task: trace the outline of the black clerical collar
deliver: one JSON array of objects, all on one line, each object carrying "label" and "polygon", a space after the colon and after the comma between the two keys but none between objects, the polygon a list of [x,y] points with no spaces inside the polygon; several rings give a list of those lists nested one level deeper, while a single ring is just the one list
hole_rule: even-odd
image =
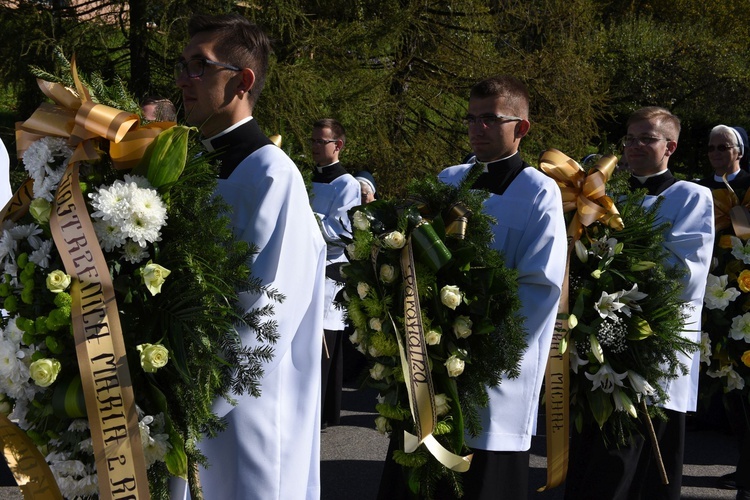
[{"label": "black clerical collar", "polygon": [[202,141],[208,150],[217,152],[216,158],[221,162],[219,178],[227,179],[238,165],[251,154],[264,146],[273,144],[260,129],[256,120],[251,118],[237,126],[231,127],[226,131],[216,136]]},{"label": "black clerical collar", "polygon": [[639,178],[633,175],[632,174],[629,180],[629,185],[632,192],[638,189],[646,189],[648,195],[656,196],[660,194],[675,183],[677,182],[677,180],[668,169],[662,173],[644,178]]},{"label": "black clerical collar", "polygon": [[312,182],[321,183],[329,183],[341,176],[347,174],[347,172],[340,162],[336,162],[325,166],[315,166],[313,172]]},{"label": "black clerical collar", "polygon": [[495,194],[502,195],[515,178],[520,174],[523,169],[530,166],[522,161],[519,151],[513,155],[503,159],[486,163],[477,161],[476,163],[482,165],[485,170],[483,174],[479,176],[472,187],[476,189],[485,189]]}]

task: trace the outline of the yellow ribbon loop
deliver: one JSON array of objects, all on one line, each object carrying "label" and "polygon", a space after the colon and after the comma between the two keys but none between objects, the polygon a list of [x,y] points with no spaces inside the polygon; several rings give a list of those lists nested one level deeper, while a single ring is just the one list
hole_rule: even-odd
[{"label": "yellow ribbon loop", "polygon": [[741,202],[727,182],[727,189],[718,189],[712,190],[714,202],[714,211],[715,227],[717,232],[723,231],[731,226],[736,236],[744,240],[750,239],[750,189],[746,192],[744,197]]},{"label": "yellow ribbon loop", "polygon": [[621,217],[611,198],[606,195],[606,184],[615,171],[617,160],[616,156],[608,155],[603,157],[586,174],[579,164],[558,150],[551,149],[544,152],[540,158],[540,169],[557,183],[561,191],[564,212],[576,211],[568,228],[568,235],[575,241],[579,239],[583,231],[583,227],[587,227],[595,222],[600,221],[617,230],[624,228]]},{"label": "yellow ribbon loop", "polygon": [[75,150],[69,162],[89,161],[99,159],[100,152],[96,145],[97,140],[104,139],[110,142],[110,153],[115,169],[132,168],[136,165],[153,139],[164,130],[176,124],[172,122],[157,122],[140,128],[137,115],[96,103],[91,100],[89,91],[80,83],[74,60],[70,66],[76,85],[75,91],[60,84],[38,79],[37,83],[44,94],[55,103],[42,103],[28,120],[16,124],[17,153],[20,159],[32,142],[46,136],[64,137]]}]

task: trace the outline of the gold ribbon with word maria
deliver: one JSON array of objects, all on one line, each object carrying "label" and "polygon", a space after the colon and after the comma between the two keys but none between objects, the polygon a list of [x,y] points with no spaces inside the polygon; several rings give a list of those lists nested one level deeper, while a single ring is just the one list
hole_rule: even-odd
[{"label": "gold ribbon with word maria", "polygon": [[[416,436],[404,430],[404,452],[413,453],[422,443],[443,466],[458,472],[466,472],[470,466],[472,455],[462,456],[453,453],[442,446],[433,435],[437,420],[437,413],[434,398],[435,394],[431,375],[418,294],[417,281],[411,236],[401,252],[400,261],[404,286],[404,339],[401,335],[396,323],[389,314],[399,346],[400,360],[415,428]],[[377,249],[373,249],[372,258],[373,266],[376,266]]]},{"label": "gold ribbon with word maria", "polygon": [[569,265],[575,242],[579,240],[585,227],[600,221],[618,230],[625,227],[612,199],[606,195],[606,184],[616,169],[617,158],[610,155],[603,157],[586,173],[579,164],[558,150],[550,149],[541,154],[539,168],[556,182],[561,191],[564,212],[573,212],[568,228],[568,246],[565,274],[558,311],[545,377],[545,407],[547,442],[547,483],[537,491],[543,491],[559,486],[566,479],[569,454],[569,354],[567,349],[561,349],[568,331],[569,295]]},{"label": "gold ribbon with word maria", "polygon": [[[173,122],[155,123],[143,128],[138,128],[139,118],[135,115],[93,102],[89,92],[80,82],[73,59],[71,68],[76,86],[75,91],[56,83],[38,80],[40,88],[56,104],[44,103],[24,122],[16,124],[16,133],[19,159],[33,141],[48,136],[67,138],[74,151],[57,189],[50,219],[50,228],[67,273],[71,275],[72,319],[77,356],[96,462],[100,499],[126,498],[133,499],[149,499],[149,489],[132,386],[114,291],[107,264],[93,228],[78,181],[78,162],[99,159],[98,141],[109,140],[109,152],[115,168],[130,168],[136,165],[150,142],[163,130],[173,126]],[[33,197],[33,181],[27,180],[0,213],[0,220],[17,220],[25,214]],[[45,462],[30,454],[23,461],[37,460],[33,470],[49,470]],[[7,446],[3,449],[7,460],[12,452]],[[30,481],[43,480],[43,475]],[[17,481],[20,475],[14,471]]]}]

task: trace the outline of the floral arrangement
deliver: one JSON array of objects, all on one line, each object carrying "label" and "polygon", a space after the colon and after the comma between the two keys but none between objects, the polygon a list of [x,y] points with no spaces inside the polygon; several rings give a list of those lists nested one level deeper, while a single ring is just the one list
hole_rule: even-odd
[{"label": "floral arrangement", "polygon": [[[474,169],[459,186],[453,187],[427,180],[413,183],[408,191],[415,194],[403,203],[380,200],[352,209],[353,237],[347,247],[350,262],[344,269],[346,283],[344,301],[348,316],[356,329],[349,339],[367,358],[369,366],[364,383],[379,390],[376,426],[381,433],[391,433],[399,445],[392,458],[407,471],[409,489],[427,498],[435,496],[437,479],[447,480],[459,497],[462,491],[459,469],[448,467],[422,444],[411,452],[403,431],[417,435],[420,417],[410,403],[414,384],[406,368],[421,359],[413,353],[416,344],[413,325],[419,323],[426,360],[425,378],[430,378],[434,394],[435,424],[431,434],[449,454],[462,455],[468,452],[464,442],[465,430],[475,435],[480,431],[477,409],[488,404],[486,388],[501,383],[502,378],[517,376],[519,361],[525,345],[522,323],[517,315],[518,299],[514,272],[504,267],[501,255],[489,247],[492,240],[491,219],[482,212],[482,204],[488,193],[468,190],[482,169]],[[404,263],[404,255],[410,246],[413,253],[413,276]],[[407,305],[409,291],[416,288],[419,309]]]},{"label": "floral arrangement", "polygon": [[[698,347],[680,335],[684,327],[684,303],[679,299],[681,287],[676,285],[681,274],[675,269],[665,267],[665,251],[662,246],[665,223],[659,223],[657,214],[658,204],[648,209],[642,206],[644,192],[629,193],[625,176],[616,174],[607,190],[611,200],[619,200],[617,205],[624,227],[615,229],[601,220],[582,228],[581,238],[574,242],[574,251],[570,261],[570,298],[569,335],[564,340],[568,350],[572,373],[571,386],[571,416],[579,432],[585,422],[595,421],[604,432],[604,438],[623,444],[634,429],[638,414],[637,405],[644,407],[646,398],[667,399],[659,380],[675,378],[687,369],[678,360],[676,352],[692,352]],[[658,408],[650,407],[652,413],[658,414]]]},{"label": "floral arrangement", "polygon": [[[98,154],[79,162],[79,186],[113,285],[132,385],[151,498],[168,498],[169,476],[188,477],[193,498],[202,498],[193,474],[199,463],[210,467],[195,446],[203,435],[212,435],[223,429],[224,422],[211,410],[214,398],[247,392],[258,395],[261,364],[271,358],[277,331],[266,317],[271,311],[245,311],[238,308],[237,292],[246,291],[280,297],[251,278],[248,262],[255,249],[234,239],[224,214],[228,208],[214,196],[216,168],[189,146],[190,129],[163,123],[165,130],[159,134],[133,170],[114,170],[109,141],[100,136],[86,139]],[[26,209],[4,219],[0,236],[0,300],[5,311],[0,328],[0,410],[28,435],[44,456],[64,498],[97,498],[101,482],[97,477],[91,431],[79,373],[71,315],[76,293],[72,291],[76,278],[66,273],[62,251],[55,243],[49,217],[55,213],[62,175],[77,154],[71,139],[45,135],[31,143],[22,156],[29,178],[9,206],[27,194]],[[262,342],[254,350],[242,347],[235,329],[239,323],[254,326]]]},{"label": "floral arrangement", "polygon": [[[704,366],[701,382],[701,392],[709,397],[717,391],[728,393],[734,390],[746,395],[750,384],[750,249],[747,239],[748,235],[738,224],[738,232],[728,218],[717,218],[716,224],[717,234],[711,269],[707,281],[703,313],[703,328],[701,346],[701,362]],[[716,208],[728,206],[721,201],[733,198],[737,201],[736,195],[728,190],[715,190],[714,195]],[[737,207],[744,211],[748,210],[743,207]],[[742,239],[734,234],[739,233]]]}]

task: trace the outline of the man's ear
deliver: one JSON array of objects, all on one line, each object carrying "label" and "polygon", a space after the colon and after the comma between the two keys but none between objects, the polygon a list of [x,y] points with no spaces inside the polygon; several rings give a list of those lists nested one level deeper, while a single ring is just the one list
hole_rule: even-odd
[{"label": "man's ear", "polygon": [[671,156],[676,150],[677,146],[677,142],[675,141],[667,141],[666,148],[665,156]]},{"label": "man's ear", "polygon": [[255,82],[255,76],[253,71],[249,68],[242,69],[240,74],[241,76],[240,82],[237,87],[237,94],[240,96],[247,93],[249,94]]},{"label": "man's ear", "polygon": [[520,139],[524,137],[528,132],[530,128],[530,122],[524,119],[519,122],[515,130],[516,138]]}]

